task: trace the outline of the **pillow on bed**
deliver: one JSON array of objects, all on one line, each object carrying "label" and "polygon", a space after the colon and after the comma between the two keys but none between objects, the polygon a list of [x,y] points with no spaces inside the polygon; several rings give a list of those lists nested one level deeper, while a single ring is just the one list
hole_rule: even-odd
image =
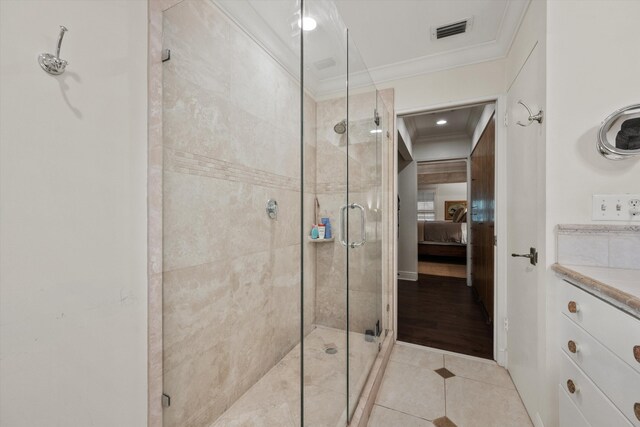
[{"label": "pillow on bed", "polygon": [[452,217],[452,221],[458,223],[464,222],[466,218],[467,211],[467,207],[459,207],[454,213]]}]

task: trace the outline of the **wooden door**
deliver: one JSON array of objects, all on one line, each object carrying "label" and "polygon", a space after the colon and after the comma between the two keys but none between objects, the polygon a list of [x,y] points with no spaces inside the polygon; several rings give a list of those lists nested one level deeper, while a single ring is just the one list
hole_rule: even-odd
[{"label": "wooden door", "polygon": [[470,221],[471,231],[470,235],[471,257],[471,277],[472,285],[486,311],[489,322],[493,322],[494,310],[494,251],[495,219],[495,116],[492,116],[481,136],[471,155],[471,210]]}]

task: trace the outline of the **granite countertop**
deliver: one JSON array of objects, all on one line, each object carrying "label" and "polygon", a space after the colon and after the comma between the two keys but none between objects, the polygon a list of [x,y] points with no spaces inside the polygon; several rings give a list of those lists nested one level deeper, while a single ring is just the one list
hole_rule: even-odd
[{"label": "granite countertop", "polygon": [[640,270],[588,266],[568,265],[555,263],[552,268],[560,277],[583,289],[593,295],[608,302],[622,310],[640,319]]}]

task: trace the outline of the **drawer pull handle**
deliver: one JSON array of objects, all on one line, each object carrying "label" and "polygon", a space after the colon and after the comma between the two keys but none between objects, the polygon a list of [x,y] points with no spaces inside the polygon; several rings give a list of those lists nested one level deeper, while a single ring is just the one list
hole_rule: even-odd
[{"label": "drawer pull handle", "polygon": [[576,386],[574,382],[571,379],[567,380],[567,385],[568,391],[572,394],[573,394],[580,390],[576,387]]},{"label": "drawer pull handle", "polygon": [[640,363],[640,345],[636,345],[633,350],[634,356],[637,362]]},{"label": "drawer pull handle", "polygon": [[571,313],[576,313],[579,311],[579,307],[577,303],[574,301],[570,301],[568,304],[568,311]]},{"label": "drawer pull handle", "polygon": [[578,347],[576,343],[572,340],[569,340],[567,345],[570,352],[576,354],[578,351]]},{"label": "drawer pull handle", "polygon": [[636,402],[634,405],[634,412],[637,419],[640,420],[640,402]]}]

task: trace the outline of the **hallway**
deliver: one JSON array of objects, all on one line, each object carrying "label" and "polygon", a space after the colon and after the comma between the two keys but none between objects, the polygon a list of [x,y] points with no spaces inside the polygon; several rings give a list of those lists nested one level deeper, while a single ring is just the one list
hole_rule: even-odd
[{"label": "hallway", "polygon": [[532,425],[508,372],[491,361],[485,361],[475,358],[451,355],[409,344],[398,342],[394,346],[368,426],[373,427],[401,426],[406,427],[524,427]]},{"label": "hallway", "polygon": [[420,274],[418,282],[398,280],[398,340],[411,343],[493,360],[493,326],[487,324],[481,307],[473,293],[472,288],[466,286],[466,279],[452,277],[436,276]]}]

